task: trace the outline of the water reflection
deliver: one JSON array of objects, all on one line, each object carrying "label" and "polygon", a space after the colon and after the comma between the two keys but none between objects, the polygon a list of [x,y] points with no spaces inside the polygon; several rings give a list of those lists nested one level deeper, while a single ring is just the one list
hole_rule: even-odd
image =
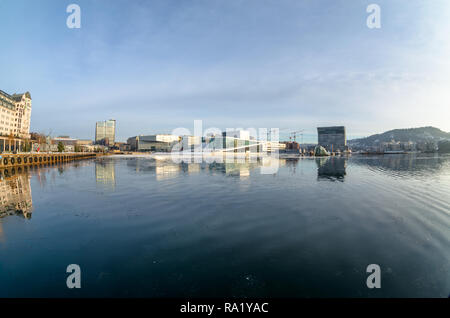
[{"label": "water reflection", "polygon": [[15,214],[23,217],[27,219],[31,219],[32,207],[32,200],[30,182],[30,177],[28,173],[23,173],[21,168],[17,173],[14,169],[10,171],[5,169],[0,171],[0,218],[9,215]]},{"label": "water reflection", "polygon": [[156,173],[156,179],[158,180],[162,180],[174,178],[178,176],[181,171],[181,166],[177,164],[173,164],[165,163],[160,161],[156,161],[155,171]]},{"label": "water reflection", "polygon": [[[81,163],[77,163],[69,164],[44,164],[33,166],[16,167],[7,169],[0,169],[0,218],[1,218],[11,215],[17,215],[27,219],[31,219],[33,209],[31,185],[31,178],[34,177],[38,184],[44,189],[47,185],[47,177],[50,176],[53,180],[56,176],[55,173],[57,170],[59,175],[62,175],[67,167],[74,168],[75,169],[89,165],[89,162]],[[114,163],[108,166],[114,170]],[[2,232],[0,222],[0,237]]]},{"label": "water reflection", "polygon": [[288,159],[281,159],[279,160],[280,164],[280,166],[286,166],[290,172],[292,174],[296,174],[300,159],[298,158],[290,158]]},{"label": "water reflection", "polygon": [[134,159],[130,160],[127,160],[127,166],[137,172],[142,173],[150,172],[155,174],[156,180],[160,181],[177,177],[181,174],[193,175],[201,173],[203,171],[207,171],[212,174],[219,173],[229,176],[238,177],[244,179],[249,177],[251,171],[261,166],[261,162],[253,162],[250,160],[236,160],[230,159],[223,162],[216,162],[208,163],[204,162],[200,163],[192,163],[188,162],[174,163],[170,160],[150,159]]},{"label": "water reflection", "polygon": [[[157,180],[163,180],[171,178],[176,178],[182,174],[187,175],[192,175],[207,171],[211,173],[221,173],[225,175],[244,179],[250,177],[252,173],[261,173],[258,169],[267,166],[273,165],[279,168],[287,167],[290,174],[296,174],[298,169],[302,175],[302,169],[309,165],[304,162],[310,160],[315,161],[317,168],[317,180],[339,181],[343,182],[347,175],[347,165],[350,159],[346,157],[324,157],[326,158],[304,159],[272,159],[269,164],[263,160],[244,160],[226,159],[222,162],[203,163],[193,163],[187,162],[175,163],[171,160],[138,158],[133,158],[127,159],[127,166],[138,172],[144,173],[149,172],[154,173]],[[394,155],[390,156],[367,157],[355,156],[349,162],[353,165],[363,165],[374,171],[385,172],[392,176],[403,175],[428,175],[433,171],[438,171],[448,166],[448,158],[441,156],[431,156],[423,155],[419,156],[409,155]],[[112,161],[109,169],[114,169]],[[276,168],[274,174],[278,172]]]},{"label": "water reflection", "polygon": [[188,164],[187,170],[188,174],[192,175],[193,174],[197,174],[201,172],[201,165],[198,163],[191,163],[193,164]]},{"label": "water reflection", "polygon": [[116,185],[115,180],[115,165],[114,161],[110,160],[100,160],[96,162],[95,167],[96,182],[112,190],[114,190]]},{"label": "water reflection", "polygon": [[[4,232],[9,244],[0,244],[0,297],[74,297],[73,291],[52,276],[68,264],[82,262],[89,273],[85,278],[90,287],[79,289],[79,297],[232,297],[238,295],[250,297],[448,297],[449,242],[450,160],[431,158],[427,168],[420,159],[401,156],[371,158],[354,156],[349,159],[337,157],[323,158],[280,159],[277,175],[261,175],[262,162],[228,160],[224,162],[181,163],[138,157],[112,157],[94,161],[86,161],[86,166],[72,164],[29,168],[34,198],[32,221],[24,222],[13,216],[0,220],[0,243]],[[16,170],[0,180],[1,207],[9,206],[9,210],[24,209],[27,192],[31,208],[30,178]],[[365,284],[365,268],[373,262],[380,264],[388,287],[377,290],[368,290]],[[428,170],[439,171],[438,177],[418,180],[411,178],[391,179],[399,171],[405,174]],[[114,195],[97,190],[102,185],[115,185]],[[38,280],[32,275],[37,272],[43,273]],[[322,182],[318,180],[337,180],[342,182]],[[8,193],[8,202],[3,200],[4,193]],[[413,169],[403,171],[404,164]],[[384,171],[375,174],[371,169]]]},{"label": "water reflection", "polygon": [[318,180],[324,180],[339,181],[343,182],[346,175],[347,158],[337,157],[329,157],[325,158],[320,158],[316,159],[316,163],[318,168]]},{"label": "water reflection", "polygon": [[227,176],[237,177],[243,179],[247,179],[250,175],[250,171],[258,167],[258,165],[254,163],[246,162],[233,162],[227,161],[222,163],[212,163],[207,165],[208,170],[212,173],[218,172]]},{"label": "water reflection", "polygon": [[358,157],[357,160],[353,160],[352,164],[368,167],[371,171],[382,172],[394,177],[421,176],[428,176],[444,169],[449,166],[449,157],[435,154],[412,154],[408,155],[390,155],[371,157]]}]

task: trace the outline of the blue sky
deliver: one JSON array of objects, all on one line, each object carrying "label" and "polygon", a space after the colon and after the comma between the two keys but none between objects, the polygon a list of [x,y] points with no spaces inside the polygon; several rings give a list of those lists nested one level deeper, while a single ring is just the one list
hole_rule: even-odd
[{"label": "blue sky", "polygon": [[[125,0],[55,1],[0,0],[0,36],[2,43],[0,54],[0,89],[10,93],[30,91],[33,99],[32,131],[92,139],[96,120],[117,119],[117,136],[121,141],[133,135],[161,132],[169,133],[178,126],[193,129],[194,119],[203,119],[203,126],[220,128],[275,127],[284,131],[304,129],[308,140],[315,140],[315,127],[323,125],[345,125],[350,138],[394,129],[431,125],[450,132],[450,0],[371,1],[355,0],[211,0],[195,1],[169,0],[153,1]],[[71,2],[81,6],[81,29],[68,29],[66,8]],[[368,29],[366,7],[375,2],[381,7],[381,29]]]}]

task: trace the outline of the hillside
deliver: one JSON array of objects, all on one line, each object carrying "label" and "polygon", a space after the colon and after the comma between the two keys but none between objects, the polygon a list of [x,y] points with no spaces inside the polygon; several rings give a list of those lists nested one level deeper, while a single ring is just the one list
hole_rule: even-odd
[{"label": "hillside", "polygon": [[441,140],[450,140],[450,133],[446,132],[434,127],[419,127],[421,128],[398,129],[391,130],[380,134],[371,135],[371,136],[364,138],[349,140],[348,143],[351,146],[374,146],[380,143],[393,141],[400,142],[408,142],[410,141],[415,143],[426,142],[437,142]]}]

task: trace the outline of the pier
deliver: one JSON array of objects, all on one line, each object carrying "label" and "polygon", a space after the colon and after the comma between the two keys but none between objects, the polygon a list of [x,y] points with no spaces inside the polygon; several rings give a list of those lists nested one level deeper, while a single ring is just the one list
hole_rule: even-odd
[{"label": "pier", "polygon": [[75,161],[75,160],[90,159],[96,158],[97,156],[103,154],[91,153],[23,153],[21,154],[0,154],[0,168],[10,168],[24,166],[28,166],[46,164],[59,163]]}]

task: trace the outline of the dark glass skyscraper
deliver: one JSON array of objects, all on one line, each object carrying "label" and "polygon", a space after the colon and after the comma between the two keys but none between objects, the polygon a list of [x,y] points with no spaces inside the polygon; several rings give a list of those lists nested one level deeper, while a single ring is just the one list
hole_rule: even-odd
[{"label": "dark glass skyscraper", "polygon": [[318,133],[318,144],[324,147],[328,151],[343,151],[347,150],[346,130],[344,126],[335,126],[331,127],[317,127]]}]

